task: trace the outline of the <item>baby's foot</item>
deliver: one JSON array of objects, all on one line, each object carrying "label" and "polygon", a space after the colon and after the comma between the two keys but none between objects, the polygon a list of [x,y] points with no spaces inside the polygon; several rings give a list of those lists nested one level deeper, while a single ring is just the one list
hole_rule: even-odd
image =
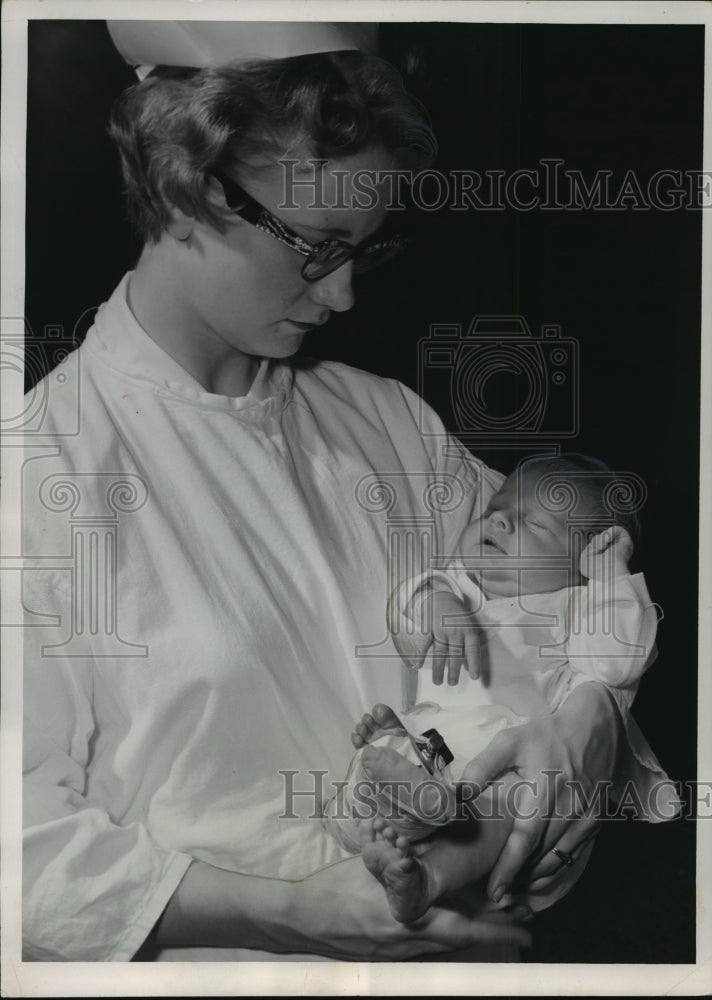
[{"label": "baby's foot", "polygon": [[386,731],[390,734],[406,737],[407,733],[400,720],[389,706],[382,704],[376,704],[370,713],[366,713],[356,725],[355,730],[351,737],[353,745],[358,749],[373,741]]},{"label": "baby's foot", "polygon": [[431,776],[425,769],[410,762],[402,755],[391,748],[367,746],[361,751],[360,766],[365,779],[375,784],[379,814],[401,833],[406,833],[413,839],[425,836],[432,832],[433,827],[442,826],[456,816],[457,809],[453,789]]},{"label": "baby's foot", "polygon": [[397,834],[393,828],[385,825],[383,820],[377,819],[370,824],[370,836],[363,830],[364,838],[362,856],[367,869],[384,887],[389,905],[394,918],[400,922],[406,923],[416,920],[426,912],[430,904],[426,870],[412,853],[410,843],[406,837]]}]

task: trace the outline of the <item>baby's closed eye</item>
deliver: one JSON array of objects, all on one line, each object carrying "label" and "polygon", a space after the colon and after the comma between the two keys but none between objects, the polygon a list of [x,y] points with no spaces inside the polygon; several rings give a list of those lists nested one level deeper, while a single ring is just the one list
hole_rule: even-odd
[{"label": "baby's closed eye", "polygon": [[526,524],[539,530],[549,532],[550,530],[548,526],[537,520],[526,516],[525,521]]}]

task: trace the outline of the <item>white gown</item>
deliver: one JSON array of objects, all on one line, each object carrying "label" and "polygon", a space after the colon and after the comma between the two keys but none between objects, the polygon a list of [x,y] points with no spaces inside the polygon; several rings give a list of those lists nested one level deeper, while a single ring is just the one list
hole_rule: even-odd
[{"label": "white gown", "polygon": [[[128,961],[147,937],[193,858],[239,873],[298,879],[340,857],[340,849],[321,827],[313,793],[293,799],[294,819],[284,819],[286,782],[309,792],[322,771],[324,800],[344,774],[351,755],[349,736],[354,720],[376,701],[402,707],[403,669],[388,636],[384,608],[396,581],[427,568],[431,553],[452,554],[463,527],[503,481],[447,437],[437,416],[405,386],[339,364],[321,363],[311,368],[264,361],[247,396],[232,398],[208,393],[142,331],[127,306],[125,278],[99,314],[82,347],[41,383],[33,398],[48,401],[40,432],[29,441],[23,473],[24,597],[28,623],[25,659],[24,918],[25,960]],[[265,958],[263,953],[226,949],[183,949],[161,954],[166,960]]]},{"label": "white gown", "polygon": [[451,551],[480,493],[485,502],[502,480],[449,440],[434,413],[404,386],[336,363],[300,369],[264,361],[248,395],[236,399],[207,393],[144,333],[127,307],[126,277],[99,314],[82,347],[36,391],[50,397],[42,428],[24,466],[24,600],[28,615],[25,667],[26,746],[24,885],[25,956],[30,960],[128,960],[144,941],[193,857],[236,872],[298,879],[335,859],[335,845],[314,818],[314,795],[295,799],[296,819],[284,819],[286,770],[297,771],[294,788],[315,788],[310,771],[324,771],[324,798],[330,777],[341,779],[351,754],[349,735],[355,719],[377,701],[401,704],[401,667],[384,624],[387,596],[406,565],[386,552],[416,536],[437,551]]}]

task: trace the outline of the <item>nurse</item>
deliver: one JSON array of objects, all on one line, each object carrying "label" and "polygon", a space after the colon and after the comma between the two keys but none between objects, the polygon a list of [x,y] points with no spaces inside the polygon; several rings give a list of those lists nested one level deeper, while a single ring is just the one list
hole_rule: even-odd
[{"label": "nurse", "polygon": [[[26,639],[25,960],[129,961],[149,939],[163,960],[238,960],[300,955],[387,961],[470,947],[469,958],[503,960],[527,937],[509,914],[489,908],[466,915],[435,907],[413,926],[393,920],[380,887],[357,858],[342,862],[318,820],[320,801],[346,770],[352,722],[375,701],[400,704],[401,677],[394,648],[383,651],[386,600],[393,584],[387,524],[423,518],[424,496],[435,551],[451,553],[464,525],[502,480],[446,437],[437,416],[403,386],[338,364],[291,362],[308,331],[354,305],[353,273],[385,262],[403,243],[387,217],[387,182],[367,210],[353,200],[359,171],[419,170],[431,162],[436,147],[429,126],[389,65],[338,38],[332,51],[198,68],[160,68],[122,97],[113,118],[131,214],[145,241],[139,260],[97,315],[96,323],[52,386],[42,432],[50,447],[25,466],[25,552],[46,567],[27,573],[28,635]],[[553,768],[589,787],[613,774],[621,733],[620,716],[606,688],[594,682],[577,688],[556,713],[501,735],[469,769],[483,785],[510,767],[529,779]],[[496,903],[527,860],[535,862],[530,878],[554,876],[561,863],[552,846],[571,856],[596,832],[593,821],[518,820],[489,882]],[[295,177],[317,179],[323,195],[316,205],[309,184],[285,192],[284,158],[299,161]],[[536,804],[546,814],[557,789],[542,782]],[[79,431],[66,433],[76,412]]]}]

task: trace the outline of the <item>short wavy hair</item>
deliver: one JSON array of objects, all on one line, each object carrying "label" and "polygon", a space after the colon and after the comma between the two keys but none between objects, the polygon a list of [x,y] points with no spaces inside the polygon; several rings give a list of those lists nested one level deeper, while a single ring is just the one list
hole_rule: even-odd
[{"label": "short wavy hair", "polygon": [[168,223],[174,207],[223,231],[225,217],[207,200],[208,179],[211,172],[266,154],[276,158],[298,151],[312,158],[342,158],[372,146],[389,151],[399,169],[418,171],[431,164],[438,146],[423,107],[406,91],[398,70],[377,57],[353,50],[230,64],[202,69],[158,67],[145,80],[125,90],[114,106],[108,131],[119,148],[130,219],[144,240],[156,242]]}]

